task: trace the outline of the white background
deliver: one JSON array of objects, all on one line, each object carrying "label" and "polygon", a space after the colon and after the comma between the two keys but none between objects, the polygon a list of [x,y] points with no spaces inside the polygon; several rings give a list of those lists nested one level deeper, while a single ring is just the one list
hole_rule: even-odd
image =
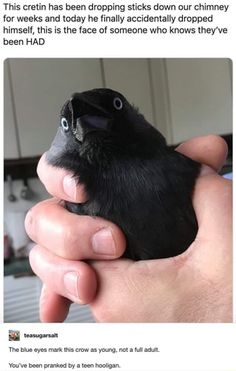
[{"label": "white background", "polygon": [[[14,329],[21,330],[22,338],[24,333],[49,333],[59,332],[59,339],[53,342],[53,346],[114,346],[120,347],[131,346],[156,346],[160,347],[160,353],[141,357],[130,354],[120,354],[116,356],[115,362],[120,363],[123,370],[186,370],[191,371],[210,370],[236,370],[235,348],[236,330],[235,324],[193,324],[113,325],[99,324],[57,325],[34,325],[18,324],[14,325],[1,324],[0,338],[1,348],[0,370],[8,370],[8,361],[18,362],[19,359],[26,363],[37,358],[38,362],[59,362],[63,357],[53,355],[37,356],[30,354],[10,354],[8,350],[10,345],[17,346],[45,347],[52,344],[52,340],[23,340],[19,343],[8,342],[8,329]],[[234,64],[236,50],[235,45],[236,38],[235,25],[236,6],[234,0],[208,1],[203,2],[209,4],[230,4],[230,9],[226,18],[224,14],[221,21],[228,26],[229,33],[225,36],[218,35],[213,37],[200,35],[184,36],[127,36],[115,36],[107,35],[104,39],[101,35],[85,36],[81,37],[77,36],[71,37],[66,36],[58,38],[54,37],[46,46],[16,47],[11,46],[1,47],[1,96],[0,100],[1,108],[1,131],[3,127],[3,62],[5,58],[32,57],[58,58],[101,57],[128,57],[163,58],[167,57],[196,58],[204,57],[231,58]],[[67,359],[78,363],[78,355],[70,355]],[[1,286],[1,319],[3,306],[2,299],[3,283]],[[79,361],[89,361],[88,357],[80,356]],[[105,362],[107,358],[101,358],[100,363]],[[2,275],[3,267],[1,266],[0,278]],[[1,145],[1,155],[3,159],[3,151]],[[1,3],[1,14],[4,13]],[[157,3],[150,0],[149,3]],[[108,356],[110,360],[115,358]],[[41,3],[48,3],[42,0]],[[162,3],[169,3],[163,0]],[[185,0],[181,3],[188,3]],[[1,173],[3,168],[1,163]]]}]

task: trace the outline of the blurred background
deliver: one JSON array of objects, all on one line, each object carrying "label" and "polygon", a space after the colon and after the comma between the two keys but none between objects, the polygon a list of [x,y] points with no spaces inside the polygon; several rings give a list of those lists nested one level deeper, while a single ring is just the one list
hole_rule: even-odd
[{"label": "blurred background", "polygon": [[[36,168],[39,158],[49,147],[59,124],[59,114],[62,104],[75,92],[100,87],[108,87],[119,91],[144,114],[148,121],[164,134],[170,146],[175,146],[179,143],[194,136],[213,134],[223,135],[229,146],[229,154],[222,174],[231,173],[232,165],[232,62],[228,59],[7,59],[4,66],[4,219],[4,322],[38,322],[38,303],[41,285],[40,280],[32,274],[28,261],[28,254],[33,245],[24,231],[24,220],[27,210],[36,203],[49,197],[37,178]],[[94,322],[93,318],[87,306],[72,305],[67,322]]]}]

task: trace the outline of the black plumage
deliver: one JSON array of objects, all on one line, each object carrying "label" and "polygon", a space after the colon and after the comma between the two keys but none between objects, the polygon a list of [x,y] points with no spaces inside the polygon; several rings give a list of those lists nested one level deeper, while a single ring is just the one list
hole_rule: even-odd
[{"label": "black plumage", "polygon": [[65,207],[72,212],[84,215],[100,216],[117,224],[123,231],[127,240],[127,246],[124,256],[135,260],[163,258],[178,255],[187,249],[194,239],[198,228],[196,219],[192,204],[192,195],[196,178],[201,165],[168,147],[162,134],[146,121],[143,115],[127,101],[123,95],[110,89],[94,89],[92,90],[73,94],[72,98],[65,103],[61,111],[60,126],[50,149],[47,153],[47,159],[50,164],[72,171],[76,179],[85,186],[87,201],[82,204],[65,202]]}]

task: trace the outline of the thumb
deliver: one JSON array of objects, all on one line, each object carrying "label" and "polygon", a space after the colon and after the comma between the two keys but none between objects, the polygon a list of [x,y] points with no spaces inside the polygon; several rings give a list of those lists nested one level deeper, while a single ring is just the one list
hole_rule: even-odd
[{"label": "thumb", "polygon": [[44,185],[49,194],[53,195],[54,197],[68,201],[80,203],[86,201],[87,197],[85,189],[82,184],[78,183],[71,173],[66,170],[62,168],[55,167],[49,164],[46,159],[46,153],[44,153],[40,159],[37,167],[37,171],[39,178]]}]

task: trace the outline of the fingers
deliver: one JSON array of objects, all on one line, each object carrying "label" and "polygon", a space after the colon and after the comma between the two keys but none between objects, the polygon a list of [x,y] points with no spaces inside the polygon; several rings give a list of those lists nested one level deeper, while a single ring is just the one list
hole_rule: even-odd
[{"label": "fingers", "polygon": [[85,259],[113,259],[121,256],[125,249],[125,237],[118,227],[112,223],[101,218],[94,218],[87,216],[80,216],[69,212],[55,199],[51,199],[42,202],[34,206],[28,213],[25,220],[25,227],[30,238],[40,245],[50,249],[50,251],[61,257],[74,260]]},{"label": "fingers", "polygon": [[71,302],[71,301],[66,298],[59,295],[52,291],[45,285],[44,284],[41,292],[40,303],[40,318],[41,322],[49,322],[47,323],[56,322],[63,322],[66,318],[68,314]]},{"label": "fingers", "polygon": [[[85,304],[90,303],[96,294],[97,284],[96,276],[93,269],[86,263],[79,261],[66,260],[53,254],[46,249],[37,245],[30,251],[30,263],[32,268],[35,273],[46,285],[48,289],[57,294],[65,297],[71,301],[81,304]],[[60,300],[55,294],[55,296],[49,295],[50,301],[48,308],[49,312],[45,316],[49,316],[51,307]],[[61,314],[60,312],[59,317],[68,310],[69,305],[65,303]]]},{"label": "fingers", "polygon": [[210,135],[202,137],[198,137],[191,139],[177,147],[176,150],[198,162],[207,165],[212,168],[216,171],[219,171],[224,164],[226,159],[228,150],[226,142],[220,137],[215,135]]},{"label": "fingers", "polygon": [[76,182],[75,178],[66,170],[61,168],[57,168],[49,164],[46,160],[46,152],[40,159],[39,164],[38,162],[37,172],[40,179],[49,193],[54,196],[60,199],[80,203],[85,202],[87,199],[86,193],[83,185]]}]

